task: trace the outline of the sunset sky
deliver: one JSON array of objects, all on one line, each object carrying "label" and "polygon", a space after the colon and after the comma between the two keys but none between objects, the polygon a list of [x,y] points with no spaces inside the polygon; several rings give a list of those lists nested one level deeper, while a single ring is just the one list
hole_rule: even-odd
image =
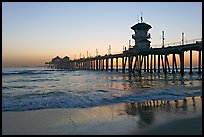
[{"label": "sunset sky", "polygon": [[2,7],[2,56],[3,58],[2,63],[3,67],[24,66],[39,66],[44,65],[45,61],[49,61],[57,55],[61,57],[68,56],[72,59],[80,57],[80,53],[86,57],[88,51],[91,56],[96,56],[96,49],[98,49],[98,54],[103,55],[108,53],[108,46],[111,45],[112,53],[122,52],[124,46],[128,46],[128,41],[131,40],[131,45],[135,44],[132,38],[133,31],[129,28],[137,23],[138,23],[138,15],[140,18],[142,11],[143,21],[144,21],[152,26],[150,31],[152,39],[150,39],[152,45],[161,44],[161,31],[165,31],[165,43],[168,43],[181,41],[181,33],[185,32],[185,40],[189,40],[193,39],[202,38],[202,2],[119,2],[49,2],[25,2],[3,2]]}]

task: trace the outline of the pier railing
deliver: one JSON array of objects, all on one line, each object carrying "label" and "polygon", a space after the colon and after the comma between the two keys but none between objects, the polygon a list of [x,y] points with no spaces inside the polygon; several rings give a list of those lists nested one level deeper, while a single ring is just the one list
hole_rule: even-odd
[{"label": "pier railing", "polygon": [[[198,39],[194,39],[183,41],[183,43],[182,45],[182,41],[170,43],[164,44],[164,47],[177,46],[183,45],[190,44],[194,44],[194,43],[202,41],[202,38],[196,38]],[[161,48],[162,46],[162,44],[154,44],[150,46],[153,48]]]},{"label": "pier railing", "polygon": [[[165,44],[164,43],[164,47],[171,47],[184,45],[189,44],[193,44],[199,42],[203,41],[202,40],[202,38],[198,38],[196,39],[192,39],[184,41],[183,40],[183,44],[182,45],[182,41],[169,43]],[[160,48],[163,46],[160,44],[154,44],[149,46],[153,47],[151,48]],[[123,53],[122,49],[121,51],[114,52],[111,54],[122,54]],[[126,49],[129,50],[131,48],[133,48],[133,46],[129,47]],[[100,56],[106,56],[104,55],[106,54],[102,55]]]}]

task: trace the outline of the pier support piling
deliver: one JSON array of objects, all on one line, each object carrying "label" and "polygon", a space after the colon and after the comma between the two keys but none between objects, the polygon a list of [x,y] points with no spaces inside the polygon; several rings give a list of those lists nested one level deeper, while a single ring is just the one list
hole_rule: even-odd
[{"label": "pier support piling", "polygon": [[183,50],[180,54],[180,71],[181,75],[184,75],[184,52]]},{"label": "pier support piling", "polygon": [[189,74],[193,74],[192,71],[192,50],[190,50],[190,70]]},{"label": "pier support piling", "polygon": [[106,71],[108,71],[108,66],[109,68],[108,64],[109,66],[108,62],[108,58],[106,58]]},{"label": "pier support piling", "polygon": [[151,53],[151,57],[150,66],[150,73],[154,73],[152,71],[152,57],[153,57]]},{"label": "pier support piling", "polygon": [[147,55],[147,72],[149,72],[149,55]]},{"label": "pier support piling", "polygon": [[144,60],[144,72],[146,72],[146,56],[143,56]]},{"label": "pier support piling", "polygon": [[118,58],[116,58],[116,70],[118,73]]},{"label": "pier support piling", "polygon": [[156,54],[154,54],[154,72],[156,72]]},{"label": "pier support piling", "polygon": [[158,73],[160,73],[160,54],[158,54]]},{"label": "pier support piling", "polygon": [[132,56],[129,56],[128,59],[128,64],[129,68],[128,69],[130,74],[132,71]]},{"label": "pier support piling", "polygon": [[201,50],[198,51],[199,56],[198,57],[198,74],[201,74]]},{"label": "pier support piling", "polygon": [[113,58],[111,58],[111,71],[113,71]]}]

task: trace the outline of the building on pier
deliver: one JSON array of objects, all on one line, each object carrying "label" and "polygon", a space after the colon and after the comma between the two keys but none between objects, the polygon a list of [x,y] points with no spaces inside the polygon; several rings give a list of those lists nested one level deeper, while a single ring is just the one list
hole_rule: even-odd
[{"label": "building on pier", "polygon": [[51,62],[54,63],[58,62],[62,60],[58,55],[57,57],[53,58]]},{"label": "building on pier", "polygon": [[54,65],[50,68],[54,68],[53,67],[57,69],[59,69],[61,65],[62,58],[61,58],[58,56],[56,57],[51,60],[51,64],[52,64]]},{"label": "building on pier", "polygon": [[64,69],[65,69],[69,67],[69,63],[68,65],[69,61],[70,61],[68,56],[65,56],[61,61],[61,65],[62,63],[61,68]]},{"label": "building on pier", "polygon": [[139,23],[138,23],[131,27],[132,30],[134,30],[135,34],[132,35],[132,37],[135,41],[135,46],[134,44],[133,49],[129,49],[135,51],[133,52],[140,50],[148,50],[150,47],[150,43],[151,43],[148,39],[152,38],[151,37],[149,32],[148,34],[149,29],[153,28],[150,25],[143,22]]},{"label": "building on pier", "polygon": [[66,56],[62,59],[64,63],[65,62],[68,62],[69,61],[69,57],[67,56]]}]

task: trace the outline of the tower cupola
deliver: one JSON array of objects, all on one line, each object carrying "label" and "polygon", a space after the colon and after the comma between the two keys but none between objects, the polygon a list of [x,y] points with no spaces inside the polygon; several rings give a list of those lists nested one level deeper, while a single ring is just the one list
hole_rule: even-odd
[{"label": "tower cupola", "polygon": [[149,29],[153,28],[148,24],[145,23],[141,21],[141,23],[138,23],[131,27],[132,30],[134,30],[135,34],[132,35],[132,37],[135,41],[135,45],[133,47],[134,50],[145,50],[150,48],[150,43],[151,43],[148,39],[152,38],[151,37],[149,32],[148,34]]}]

